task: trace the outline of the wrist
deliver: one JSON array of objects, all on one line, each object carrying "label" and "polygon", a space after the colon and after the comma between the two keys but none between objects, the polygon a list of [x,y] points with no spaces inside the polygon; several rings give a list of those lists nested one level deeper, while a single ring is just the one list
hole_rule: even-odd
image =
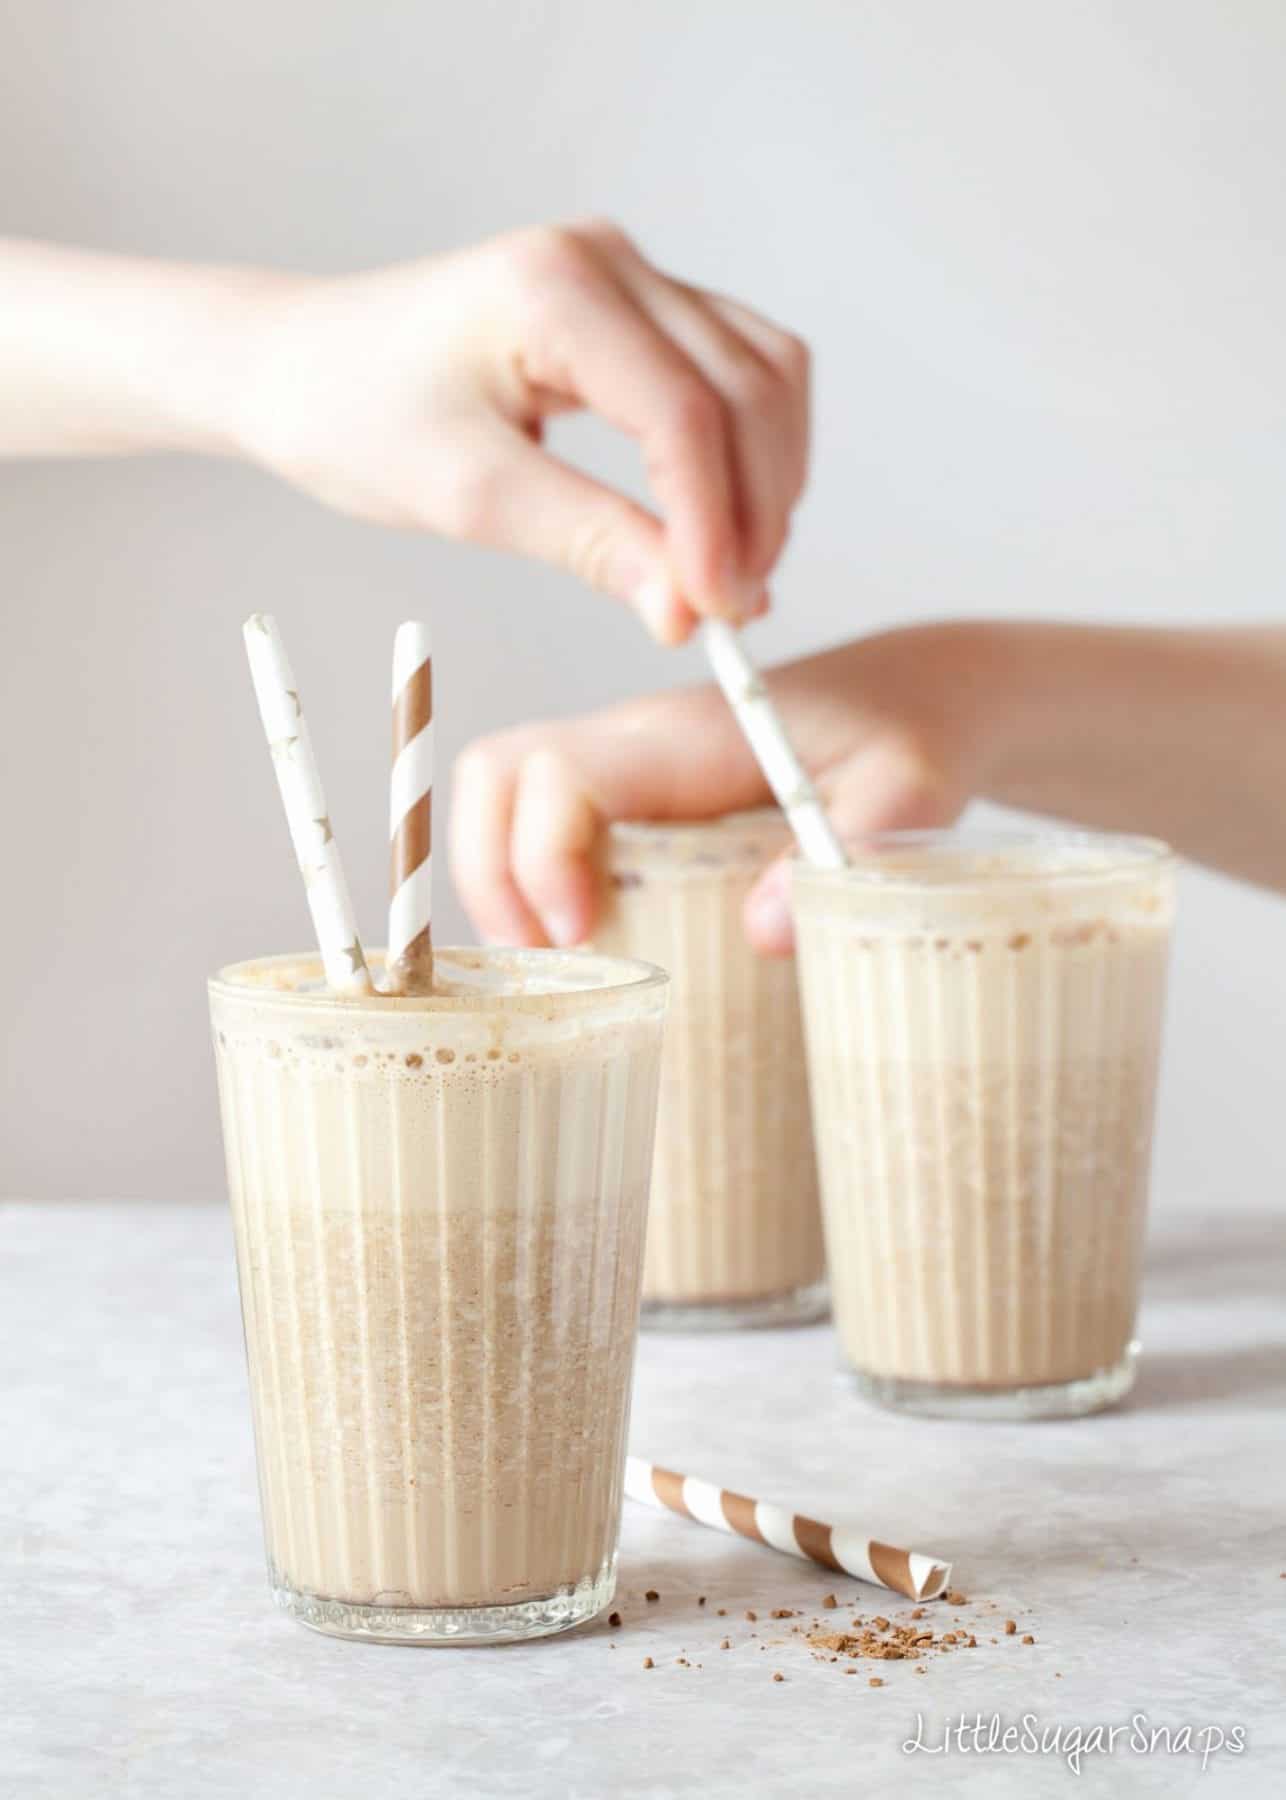
[{"label": "wrist", "polygon": [[1013,762],[1021,761],[1029,721],[1022,705],[1027,655],[1020,625],[1005,621],[964,620],[938,622],[910,628],[898,636],[915,641],[899,645],[899,660],[909,672],[921,740],[932,747],[945,772],[972,793],[984,793]]},{"label": "wrist", "polygon": [[1194,704],[1201,690],[1202,647],[1187,633],[1051,622],[986,622],[979,626],[984,674],[979,687],[990,715],[976,791],[1018,809],[1073,818],[1102,816],[1102,796],[1117,787],[1139,760],[1161,752],[1178,696],[1186,694]]},{"label": "wrist", "polygon": [[160,381],[162,416],[159,424],[168,448],[210,455],[253,458],[255,402],[270,355],[268,347],[285,298],[301,283],[299,278],[259,269],[216,268],[180,273],[174,296],[174,327]]}]

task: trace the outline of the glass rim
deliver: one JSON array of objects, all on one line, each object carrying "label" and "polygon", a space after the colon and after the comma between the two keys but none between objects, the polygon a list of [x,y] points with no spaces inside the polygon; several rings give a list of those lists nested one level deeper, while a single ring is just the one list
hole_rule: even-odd
[{"label": "glass rim", "polygon": [[1112,882],[1147,872],[1171,869],[1178,860],[1171,846],[1159,839],[1143,835],[1070,828],[976,827],[945,827],[896,830],[863,834],[850,841],[856,851],[959,850],[967,856],[1018,850],[1099,852],[1105,859],[1097,862],[959,869],[936,876],[917,875],[914,869],[882,867],[878,861],[848,863],[840,868],[824,867],[808,861],[800,851],[791,852],[791,880],[818,886],[866,885],[884,890],[903,889],[921,891],[1008,885],[1078,886]]},{"label": "glass rim", "polygon": [[[564,1015],[667,989],[671,978],[667,971],[645,960],[595,950],[527,947],[435,945],[434,956],[474,959],[481,963],[502,958],[523,965],[595,963],[607,970],[626,972],[624,978],[581,987],[553,988],[509,994],[481,989],[469,994],[406,995],[346,993],[323,987],[303,989],[271,986],[245,978],[250,971],[306,967],[321,972],[321,957],[316,950],[270,954],[223,965],[207,979],[210,998],[278,1004],[307,1011],[341,1010],[348,1014],[368,1013],[374,1016],[419,1013],[447,1015],[528,1014],[556,1010]],[[383,950],[367,951],[368,963],[378,972],[384,962]]]},{"label": "glass rim", "polygon": [[702,818],[666,819],[621,819],[608,822],[607,837],[620,841],[636,840],[646,842],[658,836],[695,836],[706,832],[722,830],[757,829],[778,821],[785,831],[789,831],[789,823],[780,808],[772,804],[715,814]]}]

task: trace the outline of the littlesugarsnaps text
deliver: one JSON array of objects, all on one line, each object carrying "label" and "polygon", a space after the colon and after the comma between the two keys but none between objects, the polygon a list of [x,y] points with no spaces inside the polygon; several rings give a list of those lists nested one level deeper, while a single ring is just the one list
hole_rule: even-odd
[{"label": "littlesugarsnaps text", "polygon": [[1078,1776],[1087,1758],[1103,1755],[1178,1756],[1199,1758],[1203,1773],[1217,1755],[1240,1756],[1247,1749],[1244,1725],[1154,1723],[1145,1713],[1135,1712],[1126,1722],[1108,1723],[1047,1724],[1031,1712],[1009,1722],[1000,1714],[962,1714],[936,1723],[917,1711],[914,1733],[902,1742],[903,1754],[1039,1756],[1060,1758]]}]

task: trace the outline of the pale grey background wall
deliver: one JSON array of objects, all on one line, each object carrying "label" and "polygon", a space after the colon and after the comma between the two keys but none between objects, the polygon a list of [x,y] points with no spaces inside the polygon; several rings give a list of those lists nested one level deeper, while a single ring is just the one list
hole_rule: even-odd
[{"label": "pale grey background wall", "polygon": [[[184,0],[44,0],[0,10],[0,219],[6,229],[141,252],[339,269],[445,247],[525,221],[606,211],[675,270],[746,297],[807,333],[817,349],[817,470],[757,650],[772,660],[899,618],[976,611],[1156,620],[1277,616],[1286,576],[1286,11],[1274,0],[971,0],[653,0],[646,6],[608,0]],[[0,1107],[0,1189],[35,1194],[215,1194],[221,1183],[201,978],[218,961],[303,941],[305,917],[242,662],[237,623],[252,608],[274,608],[293,645],[365,929],[375,937],[382,905],[386,682],[391,630],[409,611],[434,610],[443,761],[473,732],[700,675],[696,654],[654,651],[629,620],[552,573],[345,522],[242,468],[159,461],[0,469],[0,739],[4,798],[1,990],[7,1064]],[[1195,1185],[1222,1209],[1286,1169],[1279,1088],[1286,965],[1286,905],[1206,876],[1186,884],[1162,1123],[1160,1194]],[[628,470],[629,456],[591,430],[567,440],[594,464]],[[444,891],[441,931],[462,928]]]}]

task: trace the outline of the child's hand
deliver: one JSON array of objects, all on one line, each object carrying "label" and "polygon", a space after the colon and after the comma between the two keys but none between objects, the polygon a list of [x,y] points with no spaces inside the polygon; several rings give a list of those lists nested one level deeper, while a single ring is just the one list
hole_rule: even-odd
[{"label": "child's hand", "polygon": [[[526,230],[459,253],[344,278],[271,278],[249,308],[248,395],[232,425],[235,447],[330,505],[379,522],[427,529],[562,564],[582,580],[634,606],[656,638],[677,643],[704,613],[744,620],[765,604],[765,582],[779,554],[805,479],[808,443],[808,354],[799,340],[734,301],[685,285],[656,269],[612,226]],[[542,449],[544,423],[558,413],[588,408],[639,442],[660,518]]]},{"label": "child's hand", "polygon": [[[604,822],[619,819],[699,819],[765,803],[771,799],[755,762],[718,690],[706,687],[643,698],[575,721],[521,727],[474,743],[454,765],[450,841],[454,879],[475,926],[486,939],[523,944],[572,944],[590,935],[598,905],[592,853]],[[991,661],[984,627],[947,625],[901,630],[862,640],[768,673],[769,689],[841,835],[949,823],[982,775],[991,708],[982,703],[982,671]],[[751,942],[766,954],[786,954],[793,946],[784,858],[767,870],[747,900],[746,923]]]}]

